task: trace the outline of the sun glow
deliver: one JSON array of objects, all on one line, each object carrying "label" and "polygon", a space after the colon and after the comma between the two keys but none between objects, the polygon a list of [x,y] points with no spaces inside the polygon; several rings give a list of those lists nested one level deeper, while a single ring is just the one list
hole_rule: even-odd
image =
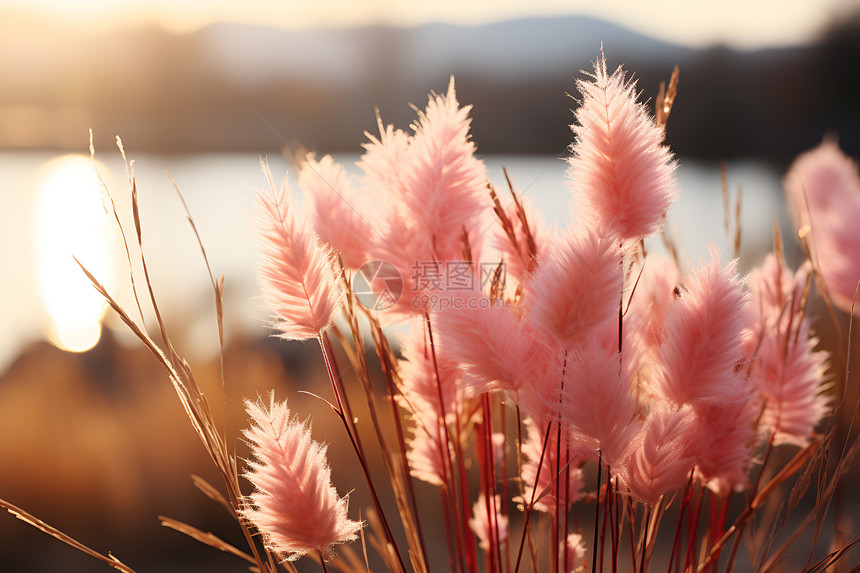
[{"label": "sun glow", "polygon": [[103,207],[101,186],[91,159],[82,156],[68,155],[47,163],[36,203],[36,248],[38,281],[41,298],[49,319],[46,335],[53,344],[67,351],[82,352],[94,347],[101,335],[101,322],[107,307],[103,298],[93,287],[76,262],[75,257],[95,276],[107,282],[106,287],[116,280],[116,245],[110,221]]}]

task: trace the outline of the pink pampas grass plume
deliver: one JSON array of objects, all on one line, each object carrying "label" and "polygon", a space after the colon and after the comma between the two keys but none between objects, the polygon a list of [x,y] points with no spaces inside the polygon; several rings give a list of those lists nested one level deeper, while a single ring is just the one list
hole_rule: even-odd
[{"label": "pink pampas grass plume", "polygon": [[540,259],[538,272],[526,282],[527,319],[533,324],[537,325],[558,338],[562,346],[569,347],[590,336],[593,330],[607,323],[617,322],[623,282],[622,255],[616,243],[580,227],[554,242],[549,253]]},{"label": "pink pampas grass plume", "polygon": [[860,276],[860,226],[856,225],[860,217],[860,178],[857,163],[843,154],[834,140],[826,139],[820,146],[799,156],[794,162],[784,180],[784,184],[800,235],[808,241],[811,260],[825,282],[830,296],[836,305],[846,311],[850,311]]},{"label": "pink pampas grass plume", "polygon": [[263,537],[266,547],[282,559],[292,561],[317,550],[324,556],[329,553],[333,545],[355,540],[362,524],[348,519],[347,512],[348,498],[340,498],[331,483],[330,470],[326,457],[326,447],[313,441],[307,424],[290,417],[286,402],[276,402],[272,392],[268,408],[246,400],[245,407],[251,419],[251,427],[243,432],[252,449],[253,460],[249,462],[245,477],[254,485],[255,491],[248,497],[249,503],[242,511],[243,516],[254,525]]},{"label": "pink pampas grass plume", "polygon": [[382,201],[383,206],[393,198],[404,194],[403,168],[406,164],[412,139],[407,133],[390,125],[383,127],[381,118],[378,118],[380,136],[376,137],[369,133],[364,133],[370,142],[363,144],[365,151],[357,165],[365,174],[366,189],[371,196]]},{"label": "pink pampas grass plume", "polygon": [[439,335],[439,347],[468,375],[464,381],[468,393],[472,395],[504,389],[515,401],[524,381],[534,375],[536,365],[546,364],[549,350],[541,341],[535,338],[528,325],[510,306],[498,301],[494,304],[487,298],[482,296],[467,300],[464,308],[451,308],[432,314],[433,323]]},{"label": "pink pampas grass plume", "polygon": [[330,325],[333,316],[342,306],[343,292],[334,270],[334,257],[332,251],[322,246],[307,222],[298,216],[292,206],[286,178],[280,188],[276,187],[267,163],[261,162],[271,189],[271,195],[262,192],[258,194],[259,210],[257,221],[258,248],[261,260],[257,268],[264,299],[276,316],[272,326],[281,338],[300,340],[315,338]]},{"label": "pink pampas grass plume", "polygon": [[472,508],[473,517],[468,520],[469,526],[479,540],[479,547],[485,551],[491,551],[491,539],[500,545],[508,541],[509,533],[508,524],[509,518],[501,513],[501,498],[498,494],[488,500],[482,491]]},{"label": "pink pampas grass plume", "polygon": [[412,321],[411,328],[402,339],[401,348],[403,359],[398,361],[398,374],[401,381],[400,387],[404,404],[408,410],[415,412],[429,410],[441,416],[444,407],[446,415],[460,412],[463,396],[461,371],[442,348],[435,344],[435,360],[423,322]]},{"label": "pink pampas grass plume", "polygon": [[641,345],[645,353],[655,351],[664,340],[666,316],[674,303],[675,289],[680,279],[680,272],[676,263],[673,259],[649,255],[642,266],[634,268],[633,276],[642,269],[641,275],[629,301],[629,308],[624,318],[624,334],[629,337],[630,342]]},{"label": "pink pampas grass plume", "polygon": [[476,146],[470,139],[469,129],[471,121],[468,115],[472,106],[459,107],[452,77],[446,95],[431,95],[425,110],[419,117],[409,150],[408,164],[404,167],[404,192],[399,198],[412,224],[413,232],[423,233],[432,239],[433,256],[426,259],[452,260],[461,258],[461,237],[464,229],[471,232],[473,224],[490,205],[487,193],[487,174],[483,163],[474,156]]},{"label": "pink pampas grass plume", "polygon": [[690,279],[685,281],[666,318],[664,339],[658,351],[661,369],[656,376],[655,393],[678,405],[687,403],[720,402],[731,399],[737,395],[738,379],[734,371],[742,359],[742,342],[747,319],[748,296],[735,272],[736,260],[721,267],[719,249],[710,246],[711,261],[697,268]]},{"label": "pink pampas grass plume", "polygon": [[752,356],[750,364],[750,378],[758,387],[765,406],[759,424],[772,434],[774,445],[790,443],[805,447],[817,424],[828,410],[828,397],[823,393],[829,380],[827,375],[829,356],[828,352],[814,350],[819,340],[810,334],[810,322],[803,309],[803,294],[809,275],[808,262],[794,275],[775,255],[769,254],[760,268],[752,270],[749,280],[753,303],[752,310],[756,316],[753,333],[747,345]]},{"label": "pink pampas grass plume", "polygon": [[[590,447],[574,440],[569,430],[563,429],[561,446],[562,462],[558,463],[558,433],[555,426],[551,428],[544,452],[544,439],[546,435],[546,424],[541,428],[533,418],[528,418],[525,423],[528,436],[521,446],[524,459],[521,472],[523,495],[513,500],[523,506],[530,504],[534,496],[534,510],[555,514],[558,503],[555,484],[560,478],[560,491],[563,500],[564,492],[568,491],[568,502],[569,506],[582,497],[583,479],[583,471],[577,466],[591,457]],[[566,486],[563,477],[559,478],[563,466],[569,460]],[[537,471],[542,451],[543,458],[539,476]]]},{"label": "pink pampas grass plume", "polygon": [[317,161],[313,154],[309,154],[298,175],[298,184],[309,200],[310,208],[309,216],[313,226],[322,241],[326,242],[339,251],[346,267],[356,269],[368,261],[367,246],[370,242],[372,229],[357,209],[359,205],[358,198],[343,167],[332,159],[331,155],[326,155]]},{"label": "pink pampas grass plume", "polygon": [[635,497],[647,504],[655,504],[662,495],[683,486],[688,480],[695,463],[689,447],[695,426],[695,415],[690,406],[684,406],[679,411],[664,401],[659,401],[652,409],[639,434],[633,441],[620,468],[620,475]]},{"label": "pink pampas grass plume", "polygon": [[638,431],[638,424],[635,419],[638,405],[632,394],[632,382],[626,370],[622,367],[625,356],[619,353],[617,347],[617,326],[610,325],[601,333],[596,334],[576,347],[567,351],[555,379],[547,379],[545,387],[536,387],[531,392],[542,397],[548,412],[556,411],[560,414],[559,419],[578,435],[579,439],[591,443],[594,456],[600,449],[604,459],[610,466],[614,466],[632,438]]},{"label": "pink pampas grass plume", "polygon": [[567,537],[565,543],[560,549],[560,555],[563,556],[564,561],[562,570],[567,573],[580,573],[586,569],[587,564],[585,557],[587,550],[582,535],[578,533],[570,533]]},{"label": "pink pampas grass plume", "polygon": [[411,475],[416,478],[433,485],[440,487],[449,482],[446,468],[450,465],[451,450],[446,441],[439,412],[432,410],[420,410],[413,413],[415,424],[412,436],[408,443],[407,458]]},{"label": "pink pampas grass plume", "polygon": [[753,393],[749,392],[746,396],[741,396],[735,401],[717,406],[707,405],[696,409],[696,425],[689,449],[695,453],[697,475],[709,489],[719,494],[724,494],[732,490],[738,491],[744,488],[747,482],[747,475],[752,459],[752,451],[758,435],[754,426],[759,409]]},{"label": "pink pampas grass plume", "polygon": [[592,81],[578,80],[577,85],[583,99],[575,114],[576,122],[571,127],[575,135],[569,169],[569,185],[580,208],[581,220],[595,222],[591,224],[617,233],[620,238],[636,240],[659,232],[663,227],[666,213],[677,194],[674,178],[675,163],[668,148],[662,144],[664,133],[662,128],[657,127],[643,105],[637,101],[635,82],[627,81],[621,67],[609,76],[605,59],[602,55],[596,62]]}]

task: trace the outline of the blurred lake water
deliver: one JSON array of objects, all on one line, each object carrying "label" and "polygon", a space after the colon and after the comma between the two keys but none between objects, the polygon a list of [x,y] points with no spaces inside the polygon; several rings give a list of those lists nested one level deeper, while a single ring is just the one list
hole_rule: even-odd
[{"label": "blurred lake water", "polygon": [[[210,284],[197,243],[167,172],[175,179],[192,214],[216,278],[225,275],[225,325],[227,337],[236,332],[263,336],[267,314],[257,296],[253,231],[254,194],[267,184],[260,168],[260,156],[251,153],[172,156],[130,153],[137,181],[144,247],[153,284],[168,323],[176,322],[189,355],[204,356],[216,348],[217,339]],[[58,155],[45,152],[1,152],[0,157],[0,325],[0,375],[24,346],[43,337],[50,320],[39,293],[37,234],[45,215],[37,211],[37,198],[50,174],[46,171]],[[706,257],[708,242],[719,244],[728,259],[734,247],[724,228],[724,212],[720,166],[681,159],[677,175],[681,194],[668,216],[684,258]],[[788,230],[781,185],[782,174],[763,162],[741,161],[728,163],[728,181],[732,201],[741,186],[742,269],[758,262],[771,245],[774,220]],[[570,194],[565,184],[566,164],[561,158],[541,156],[492,156],[483,158],[504,205],[511,202],[501,167],[506,167],[518,190],[529,198],[550,225],[560,229],[571,220]],[[117,150],[97,150],[100,172],[119,209],[129,242],[134,240],[126,168]],[[133,308],[125,256],[116,254],[117,268],[105,281],[128,308]],[[268,157],[276,179],[282,177],[293,164],[276,151]],[[127,330],[108,312],[106,326],[115,329],[120,340],[131,340]],[[74,224],[93,226],[69,212],[70,224],[66,240],[76,233]],[[358,175],[354,163],[358,155],[336,157]],[[647,243],[650,252],[662,251],[662,241],[656,237]],[[121,245],[118,232],[104,241]]]}]

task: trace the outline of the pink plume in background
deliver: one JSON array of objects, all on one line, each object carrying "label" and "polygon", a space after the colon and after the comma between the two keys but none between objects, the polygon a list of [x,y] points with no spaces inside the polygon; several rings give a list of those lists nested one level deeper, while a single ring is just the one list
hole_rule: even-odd
[{"label": "pink plume in background", "polygon": [[759,412],[758,403],[751,391],[746,394],[741,394],[733,401],[719,405],[706,405],[696,408],[696,425],[691,438],[690,451],[696,452],[697,474],[708,487],[717,493],[724,494],[731,490],[741,490],[747,483],[747,472],[751,463],[752,451],[757,439],[757,433],[754,424]]},{"label": "pink plume in background", "polygon": [[[461,371],[455,362],[450,359],[441,347],[435,345],[435,366],[426,330],[422,321],[412,320],[409,331],[401,338],[401,353],[403,357],[398,363],[398,374],[401,380],[400,389],[407,409],[415,412],[429,410],[441,416],[443,405],[447,415],[459,412],[463,396]],[[438,380],[436,374],[438,368]],[[440,394],[442,401],[440,406]]]},{"label": "pink plume in background", "polygon": [[366,190],[371,197],[380,201],[382,206],[389,204],[392,198],[401,196],[405,193],[403,177],[403,169],[406,164],[412,139],[407,133],[390,125],[384,127],[379,119],[379,126],[380,134],[378,138],[366,132],[369,142],[362,145],[365,151],[357,165],[365,174],[364,181]]},{"label": "pink plume in background", "polygon": [[309,203],[309,218],[320,239],[339,251],[346,267],[356,269],[368,261],[367,246],[371,240],[372,229],[359,211],[359,198],[342,166],[333,160],[330,155],[325,155],[318,162],[312,154],[308,154],[298,176],[298,185],[304,191]]},{"label": "pink plume in background", "polygon": [[505,390],[515,399],[524,381],[532,377],[537,367],[545,362],[543,358],[547,350],[541,342],[533,337],[527,324],[508,306],[500,302],[493,304],[487,297],[474,298],[470,308],[443,310],[433,315],[433,322],[438,333],[440,348],[468,374],[469,393],[475,395],[486,391]]},{"label": "pink plume in background", "polygon": [[[522,445],[523,460],[521,475],[523,490],[523,495],[514,499],[515,502],[525,505],[531,502],[533,495],[535,500],[534,510],[555,514],[557,503],[555,483],[558,479],[561,483],[559,492],[568,492],[568,506],[581,498],[584,485],[583,472],[578,466],[592,456],[591,448],[575,439],[566,428],[562,430],[561,464],[558,460],[558,433],[553,425],[544,451],[544,439],[546,435],[546,423],[541,427],[532,417],[525,420],[527,436]],[[568,484],[565,486],[563,477],[559,477],[559,472],[569,459]],[[537,470],[542,451],[545,452],[539,476]],[[535,488],[536,476],[538,480]]]},{"label": "pink plume in background", "polygon": [[752,300],[751,309],[755,316],[753,333],[748,342],[750,361],[750,378],[758,387],[765,405],[759,424],[772,433],[774,444],[791,443],[801,446],[806,445],[817,424],[828,410],[828,399],[824,392],[828,382],[829,353],[815,350],[819,340],[810,334],[810,322],[802,305],[804,291],[810,271],[808,262],[794,275],[775,255],[769,254],[760,268],[754,269],[749,278]]},{"label": "pink plume in background", "polygon": [[467,522],[478,539],[480,547],[486,551],[491,549],[491,537],[498,544],[506,542],[509,536],[508,517],[501,514],[501,507],[502,501],[499,495],[494,495],[490,504],[482,491],[472,507],[473,517]]},{"label": "pink plume in background", "polygon": [[441,420],[437,411],[431,410],[420,410],[413,413],[412,417],[415,424],[412,431],[412,436],[408,443],[407,459],[412,476],[433,485],[442,486],[448,483],[449,479],[446,474],[446,467],[450,462],[445,458],[447,450],[449,459],[451,452],[441,428]]},{"label": "pink plume in background", "polygon": [[581,534],[577,533],[569,533],[565,541],[566,549],[564,545],[560,548],[560,555],[565,556],[564,566],[562,570],[566,573],[579,573],[585,570],[587,563],[585,558],[587,550],[584,540]]},{"label": "pink plume in background", "polygon": [[431,95],[425,111],[420,114],[409,150],[408,163],[400,168],[404,174],[404,188],[399,200],[405,208],[413,232],[421,233],[432,239],[433,251],[427,259],[452,260],[461,259],[461,235],[465,228],[473,239],[478,233],[472,224],[491,207],[487,189],[487,174],[483,163],[474,156],[476,146],[470,139],[469,129],[471,121],[468,116],[471,106],[459,107],[452,76],[446,96]]},{"label": "pink plume in background", "polygon": [[[604,461],[614,466],[632,438],[638,431],[638,423],[634,417],[639,406],[631,394],[631,380],[622,367],[623,357],[617,350],[617,327],[610,324],[603,334],[597,334],[568,352],[567,356],[563,389],[557,407],[561,414],[561,419],[583,438],[592,441],[595,455],[598,449],[602,451]],[[558,391],[543,390],[543,395],[548,409],[553,409],[552,395],[558,395]]]},{"label": "pink plume in background", "polygon": [[290,561],[315,551],[328,554],[333,545],[355,540],[362,524],[348,519],[347,512],[348,498],[340,498],[331,483],[330,468],[326,458],[326,447],[312,440],[307,424],[291,418],[286,402],[276,402],[272,392],[268,408],[246,400],[245,404],[252,426],[243,432],[252,447],[253,460],[248,462],[248,469],[244,476],[255,486],[242,513],[262,535],[266,546],[281,558]]},{"label": "pink plume in background", "polygon": [[655,504],[663,494],[683,486],[688,480],[695,463],[693,455],[689,450],[692,434],[695,427],[694,413],[690,407],[686,406],[678,410],[664,401],[658,401],[653,407],[640,432],[631,444],[619,469],[622,479],[635,496],[647,504]]},{"label": "pink plume in background", "polygon": [[316,337],[331,324],[333,315],[340,309],[343,302],[343,291],[335,273],[333,252],[322,245],[306,220],[299,217],[292,205],[286,177],[280,188],[276,187],[267,163],[262,162],[264,172],[270,185],[271,193],[258,193],[259,211],[257,217],[257,233],[260,258],[258,273],[264,300],[276,315],[272,326],[281,338],[302,340]]},{"label": "pink plume in background", "polygon": [[656,126],[645,107],[637,101],[635,82],[628,81],[620,68],[608,76],[605,59],[601,56],[595,63],[593,81],[577,80],[577,86],[582,96],[582,103],[575,113],[576,121],[571,127],[575,135],[569,169],[569,185],[576,201],[578,218],[590,226],[603,228],[615,233],[623,240],[635,240],[655,234],[663,228],[666,213],[677,194],[674,173],[676,165],[668,148],[662,144],[664,131]]},{"label": "pink plume in background", "polygon": [[834,140],[826,139],[820,146],[799,156],[792,165],[783,182],[800,235],[808,240],[811,260],[825,282],[833,302],[845,311],[850,311],[860,276],[860,208],[860,178],[857,163],[842,152]]}]

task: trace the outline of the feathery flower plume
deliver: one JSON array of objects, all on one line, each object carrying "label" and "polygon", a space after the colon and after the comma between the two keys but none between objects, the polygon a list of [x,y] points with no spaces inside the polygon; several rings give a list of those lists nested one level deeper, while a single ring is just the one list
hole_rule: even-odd
[{"label": "feathery flower plume", "polygon": [[556,240],[549,253],[540,260],[538,271],[526,283],[528,312],[527,317],[530,322],[541,327],[558,338],[561,346],[570,347],[590,336],[593,330],[603,325],[616,322],[623,280],[622,258],[621,251],[613,242],[581,227]]},{"label": "feathery flower plume", "polygon": [[246,400],[245,407],[251,419],[251,427],[243,432],[252,447],[253,458],[244,476],[254,485],[255,490],[249,497],[249,503],[242,511],[243,516],[251,522],[262,535],[266,546],[282,559],[291,561],[311,552],[329,553],[333,545],[355,540],[362,524],[348,519],[347,512],[348,499],[339,497],[331,483],[330,468],[326,458],[326,447],[312,440],[307,424],[291,417],[286,401],[276,402],[272,391],[268,408]]},{"label": "feathery flower plume", "polygon": [[413,419],[415,423],[412,436],[408,444],[407,458],[412,476],[430,484],[440,487],[447,483],[446,468],[450,461],[446,460],[446,450],[449,460],[452,453],[446,441],[441,425],[441,418],[436,410],[420,410],[413,412]]},{"label": "feathery flower plume", "polygon": [[429,410],[439,415],[445,410],[446,414],[456,413],[463,399],[463,392],[460,371],[442,348],[436,345],[436,359],[435,364],[422,322],[413,321],[410,329],[401,342],[402,359],[398,361],[398,374],[401,380],[402,403],[407,409],[415,412]]},{"label": "feathery flower plume", "polygon": [[[593,337],[567,351],[554,378],[547,379],[546,386],[534,388],[531,392],[542,397],[547,411],[560,413],[560,419],[584,440],[592,444],[594,454],[601,450],[605,461],[611,466],[615,466],[631,439],[638,433],[638,424],[634,418],[638,405],[631,392],[631,379],[622,365],[626,355],[617,352],[617,326],[610,325],[600,333],[595,333]],[[565,376],[561,385],[562,370]]]},{"label": "feathery flower plume", "polygon": [[[486,212],[490,202],[486,195],[487,175],[483,163],[474,156],[475,146],[469,135],[469,106],[459,108],[452,78],[446,96],[431,95],[424,113],[420,111],[412,137],[390,126],[383,129],[381,123],[379,140],[371,136],[359,165],[365,172],[370,192],[384,208],[377,222],[381,236],[374,236],[371,251],[373,258],[389,262],[398,269],[404,281],[404,293],[393,310],[400,314],[422,314],[429,311],[428,297],[445,293],[446,288],[437,286],[432,280],[433,276],[445,277],[447,262],[469,260],[464,254],[464,238],[473,260],[478,260],[480,241],[477,225]],[[423,280],[429,274],[430,281]]]},{"label": "feathery flower plume", "polygon": [[464,413],[464,398],[462,373],[440,347],[436,347],[435,362],[421,322],[413,321],[412,328],[404,338],[401,350],[404,358],[398,361],[398,373],[401,380],[398,402],[411,416],[415,424],[407,453],[412,476],[435,485],[442,485],[445,481],[445,467],[449,462],[445,458],[445,452],[449,450],[442,424],[464,427],[468,420],[468,414]]},{"label": "feathery flower plume", "polygon": [[476,218],[484,213],[489,204],[486,193],[487,175],[483,163],[474,156],[475,144],[470,140],[469,129],[471,121],[468,115],[472,106],[458,107],[452,76],[446,96],[432,95],[424,112],[420,113],[409,150],[408,162],[403,172],[404,184],[403,194],[399,198],[412,225],[413,232],[424,233],[432,242],[433,256],[426,259],[452,260],[461,259],[461,237],[464,229],[471,230]]},{"label": "feathery flower plume", "polygon": [[[501,498],[498,494],[493,497],[491,506],[482,491],[472,508],[473,517],[469,519],[468,524],[479,540],[479,547],[486,551],[491,549],[491,538],[496,536],[494,532],[498,531],[498,538],[496,542],[500,545],[508,540],[509,532],[508,528],[509,518],[501,513]],[[492,508],[489,512],[488,505]],[[492,519],[490,511],[493,511]]]},{"label": "feathery flower plume", "polygon": [[729,403],[718,405],[706,405],[696,408],[696,421],[689,447],[695,454],[697,475],[709,489],[719,494],[724,494],[731,490],[741,490],[747,484],[747,472],[751,462],[752,450],[756,442],[757,434],[754,425],[759,409],[753,394],[750,392]]},{"label": "feathery flower plume", "polygon": [[[665,320],[670,308],[672,308],[675,289],[680,279],[680,272],[674,259],[649,255],[642,269],[641,275],[629,302],[629,308],[624,318],[625,343],[641,345],[642,354],[646,355],[656,350],[662,342],[665,332]],[[634,268],[634,277],[639,268]]]},{"label": "feathery flower plume", "polygon": [[808,262],[795,275],[774,255],[770,253],[760,268],[752,270],[749,280],[753,303],[751,308],[756,317],[752,335],[747,344],[751,357],[750,378],[758,387],[765,405],[759,425],[772,433],[774,444],[790,443],[805,446],[816,425],[827,412],[828,398],[822,393],[828,380],[827,374],[829,353],[815,350],[818,339],[810,335],[810,322],[802,307],[803,295],[810,271]]},{"label": "feathery flower plume", "polygon": [[799,156],[792,165],[784,180],[784,184],[800,236],[808,241],[812,261],[826,283],[829,294],[836,305],[846,311],[850,310],[860,278],[860,226],[856,225],[860,217],[860,178],[857,163],[843,154],[834,140],[827,139],[817,148]]},{"label": "feathery flower plume", "polygon": [[439,348],[469,376],[464,380],[467,391],[473,395],[496,390],[506,390],[515,401],[523,382],[534,374],[536,364],[545,364],[544,356],[547,350],[544,344],[533,336],[528,325],[510,307],[499,302],[491,304],[489,299],[483,297],[473,299],[461,309],[450,308],[433,314],[433,324],[439,334]]},{"label": "feathery flower plume", "polygon": [[609,76],[605,59],[602,55],[595,63],[593,81],[577,80],[577,86],[584,99],[575,114],[576,122],[571,127],[575,135],[569,169],[569,184],[585,221],[594,220],[595,225],[616,233],[622,239],[637,239],[658,233],[664,225],[666,213],[677,194],[674,178],[675,163],[668,148],[662,144],[665,131],[655,125],[647,110],[637,99],[635,82],[627,81],[621,67]]},{"label": "feathery flower plume", "polygon": [[[563,430],[561,447],[562,461],[558,464],[558,433],[553,428],[549,433],[549,437],[544,451],[544,439],[546,435],[546,424],[541,429],[532,417],[525,420],[527,437],[522,446],[523,461],[521,473],[523,496],[514,497],[514,501],[524,506],[535,499],[534,510],[555,514],[558,503],[555,484],[565,463],[570,460],[567,476],[568,484],[564,485],[564,479],[560,479],[561,483],[559,490],[563,497],[567,491],[569,506],[582,497],[582,489],[584,485],[583,471],[577,466],[592,456],[589,446],[575,440],[575,436],[568,430]],[[539,476],[537,471],[542,451],[543,458]]]},{"label": "feathery flower plume", "polygon": [[280,188],[276,187],[267,163],[262,160],[262,167],[271,188],[271,195],[262,192],[257,195],[260,208],[257,218],[258,247],[261,258],[258,269],[263,296],[276,317],[272,326],[281,338],[302,340],[316,337],[330,325],[333,316],[343,304],[343,292],[335,274],[333,252],[320,244],[319,239],[305,220],[300,218],[292,207],[286,177]]},{"label": "feathery flower plume", "polygon": [[695,462],[688,449],[691,439],[695,416],[690,406],[684,406],[679,411],[664,401],[658,401],[652,409],[638,436],[634,439],[619,470],[624,482],[635,496],[647,504],[655,504],[663,494],[681,487],[688,479]]},{"label": "feathery flower plume", "polygon": [[562,570],[567,573],[579,573],[585,570],[586,566],[585,554],[587,550],[582,535],[578,533],[569,533],[566,539],[566,554],[564,545],[560,549],[560,555],[565,556],[566,560]]},{"label": "feathery flower plume", "polygon": [[721,267],[719,250],[713,244],[710,248],[711,262],[696,269],[675,300],[666,318],[664,339],[658,351],[661,371],[657,373],[654,390],[664,398],[678,405],[699,403],[704,401],[721,402],[736,396],[738,380],[734,370],[742,358],[742,338],[746,324],[748,298],[735,272],[736,260]]},{"label": "feathery flower plume", "polygon": [[367,246],[371,240],[372,229],[357,210],[359,204],[357,195],[344,169],[328,155],[317,161],[312,153],[308,155],[298,175],[298,184],[309,200],[310,210],[309,217],[321,240],[329,244],[340,252],[345,266],[354,269],[359,267],[368,261]]},{"label": "feathery flower plume", "polygon": [[367,132],[368,143],[363,144],[365,151],[357,165],[365,174],[366,189],[374,197],[381,200],[383,205],[387,205],[393,197],[398,197],[405,194],[403,176],[403,169],[406,164],[412,139],[407,133],[390,125],[384,127],[379,118],[379,126],[380,134],[378,138]]}]

